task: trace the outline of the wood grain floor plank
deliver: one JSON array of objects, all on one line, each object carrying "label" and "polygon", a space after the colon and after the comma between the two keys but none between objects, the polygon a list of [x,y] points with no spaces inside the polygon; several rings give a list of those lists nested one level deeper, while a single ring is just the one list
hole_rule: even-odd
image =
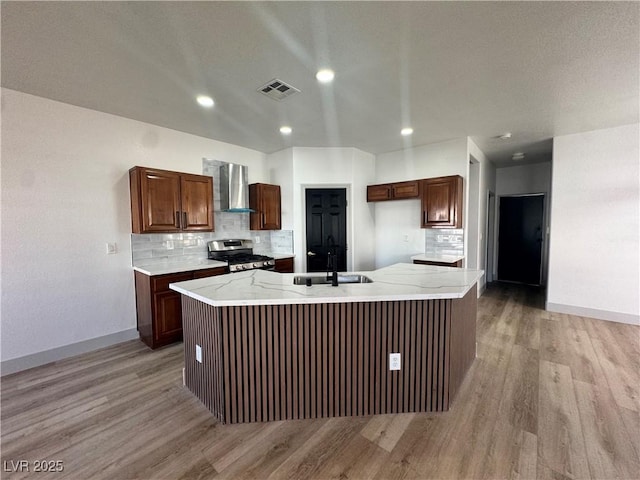
[{"label": "wood grain floor plank", "polygon": [[640,413],[620,407],[619,412],[624,426],[629,438],[633,445],[636,452],[636,456],[640,459]]},{"label": "wood grain floor plank", "polygon": [[399,414],[395,415],[381,415],[372,417],[361,431],[360,434],[372,443],[389,452],[391,452],[415,416],[414,414]]},{"label": "wood grain floor plank", "polygon": [[388,456],[388,452],[360,435],[355,435],[345,446],[345,448],[337,451],[331,458],[328,458],[323,467],[316,473],[315,477],[321,479],[355,479],[368,480],[374,477],[381,467],[387,460]]},{"label": "wood grain floor plank", "polygon": [[324,424],[326,420],[295,420],[283,422],[265,441],[254,445],[252,449],[239,457],[219,474],[217,478],[226,479],[243,479],[266,478],[300,447],[312,437],[320,426]]},{"label": "wood grain floor plank", "polygon": [[585,330],[563,325],[562,321],[550,319],[541,321],[541,336],[544,347],[540,350],[541,359],[569,366],[573,379],[594,384],[604,384],[606,380],[599,359],[595,352],[592,340]]},{"label": "wood grain floor plank", "polygon": [[620,406],[640,413],[640,369],[634,367],[633,354],[619,347],[619,344],[606,344],[601,340],[597,338],[592,338],[591,341],[609,387],[617,404]]},{"label": "wood grain floor plank", "polygon": [[349,442],[362,428],[367,419],[360,417],[337,417],[329,419],[317,430],[315,435],[302,445],[275,470],[267,478],[275,479],[284,478],[314,478],[319,470],[324,467],[325,459],[329,458],[341,449],[341,446]]},{"label": "wood grain floor plank", "polygon": [[592,478],[623,479],[629,479],[640,475],[640,461],[624,426],[618,407],[608,390],[584,382],[574,381],[574,387],[576,392],[577,404],[580,416]]},{"label": "wood grain floor plank", "polygon": [[537,350],[530,349],[517,344],[512,347],[508,369],[509,373],[506,377],[498,412],[498,417],[505,420],[514,426],[535,435],[537,434],[538,413],[539,359],[539,354]]},{"label": "wood grain floor plank", "polygon": [[548,466],[553,470],[571,478],[590,478],[588,457],[587,457],[570,368],[564,365],[547,361],[540,361],[540,397],[539,401],[538,452],[544,464]]}]

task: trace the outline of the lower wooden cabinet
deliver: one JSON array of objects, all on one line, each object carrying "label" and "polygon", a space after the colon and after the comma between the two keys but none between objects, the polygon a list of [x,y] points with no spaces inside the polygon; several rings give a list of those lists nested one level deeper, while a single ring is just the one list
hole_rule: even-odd
[{"label": "lower wooden cabinet", "polygon": [[281,273],[294,273],[294,258],[283,258],[281,259],[276,259],[275,264],[274,271]]},{"label": "lower wooden cabinet", "polygon": [[148,346],[153,349],[182,340],[182,324],[181,295],[169,288],[169,284],[193,279],[225,274],[226,267],[215,268],[170,274],[150,276],[136,271],[135,276],[137,327],[141,340]]}]

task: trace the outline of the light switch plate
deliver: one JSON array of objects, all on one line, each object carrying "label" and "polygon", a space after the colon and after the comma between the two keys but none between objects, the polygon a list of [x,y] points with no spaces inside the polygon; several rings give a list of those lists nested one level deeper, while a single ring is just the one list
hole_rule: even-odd
[{"label": "light switch plate", "polygon": [[117,243],[113,242],[115,243],[106,243],[106,254],[116,254],[117,252]]},{"label": "light switch plate", "polygon": [[200,363],[202,363],[202,350],[201,346],[196,344],[195,348],[196,360],[197,361]]}]

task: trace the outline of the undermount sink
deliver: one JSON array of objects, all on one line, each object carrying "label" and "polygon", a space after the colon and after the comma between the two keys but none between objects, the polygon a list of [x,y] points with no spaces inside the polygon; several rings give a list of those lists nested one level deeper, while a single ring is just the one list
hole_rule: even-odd
[{"label": "undermount sink", "polygon": [[[329,275],[328,279],[326,275],[318,276],[295,276],[293,280],[294,285],[308,285],[331,284],[332,280]],[[373,281],[367,276],[359,274],[338,274],[338,284],[368,283],[373,283]]]}]

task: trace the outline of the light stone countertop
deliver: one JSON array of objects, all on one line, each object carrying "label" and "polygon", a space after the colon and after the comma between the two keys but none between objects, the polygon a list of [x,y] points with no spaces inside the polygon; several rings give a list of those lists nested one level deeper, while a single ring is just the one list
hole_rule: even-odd
[{"label": "light stone countertop", "polygon": [[[133,266],[134,270],[149,276],[177,273],[212,268],[223,267],[227,267],[227,262],[216,261],[205,258],[197,260],[177,261],[179,260],[162,262],[155,264]],[[275,259],[294,258],[295,254],[271,253],[263,253]]]},{"label": "light stone countertop", "polygon": [[[461,298],[469,291],[482,275],[484,271],[456,268],[399,263],[378,270],[366,272],[348,272],[364,274],[372,279],[374,283],[352,284],[343,284],[336,287],[330,285],[315,285],[310,287],[293,284],[293,278],[299,274],[283,274],[260,270],[247,271],[220,276],[175,283],[171,284],[170,289],[213,306],[270,305],[316,303],[341,303],[404,300],[419,300],[453,298]],[[325,274],[310,274],[320,276]]]},{"label": "light stone countertop", "polygon": [[153,264],[133,267],[134,270],[149,276],[177,273],[204,269],[222,267],[227,267],[227,262],[211,260],[204,258],[206,259],[183,261],[169,261]]},{"label": "light stone countertop", "polygon": [[465,258],[464,256],[446,255],[442,255],[432,254],[428,255],[424,254],[418,254],[420,255],[415,255],[409,258],[412,260],[437,262],[450,263],[455,263]]}]

